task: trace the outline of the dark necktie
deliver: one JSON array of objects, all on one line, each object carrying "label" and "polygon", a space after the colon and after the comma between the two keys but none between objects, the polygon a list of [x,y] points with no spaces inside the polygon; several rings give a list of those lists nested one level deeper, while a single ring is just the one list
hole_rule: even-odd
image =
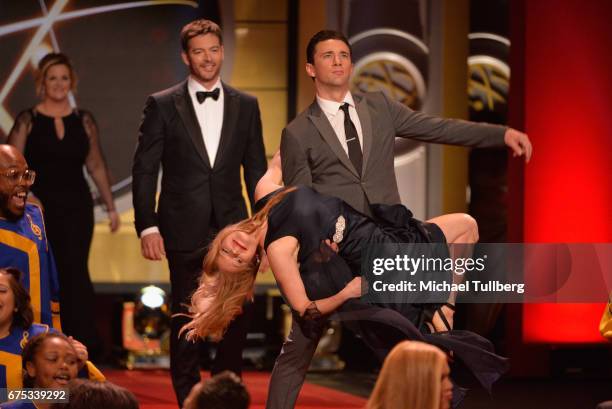
[{"label": "dark necktie", "polygon": [[344,113],[344,125],[346,141],[348,149],[348,156],[360,176],[362,172],[362,152],[356,128],[349,115],[349,103],[345,103],[339,107]]},{"label": "dark necktie", "polygon": [[196,93],[196,97],[197,99],[200,104],[204,102],[209,97],[216,101],[219,98],[220,90],[221,89],[217,88],[212,91],[197,91]]}]

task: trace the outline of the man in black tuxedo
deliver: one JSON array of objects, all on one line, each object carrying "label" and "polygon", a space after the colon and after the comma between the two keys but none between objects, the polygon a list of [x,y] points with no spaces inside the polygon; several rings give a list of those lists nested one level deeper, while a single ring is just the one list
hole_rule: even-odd
[{"label": "man in black tuxedo", "polygon": [[[136,230],[141,240],[142,255],[148,260],[161,260],[165,255],[169,262],[173,314],[187,312],[184,306],[197,286],[197,281],[201,272],[204,251],[215,232],[227,225],[248,217],[247,208],[243,199],[240,172],[241,164],[249,198],[252,204],[256,183],[267,169],[258,103],[256,99],[228,86],[220,80],[220,71],[223,60],[222,34],[218,25],[208,20],[196,20],[186,25],[181,32],[182,58],[191,71],[188,79],[173,87],[149,96],[145,105],[133,167],[133,200]],[[171,328],[171,376],[180,407],[194,384],[200,381],[199,366],[199,343],[193,344],[178,336],[181,327],[188,319],[174,317]],[[248,317],[251,305],[245,307],[244,313],[231,324],[223,340],[219,343],[212,369],[213,375],[227,369],[240,374],[242,351],[246,337]],[[157,210],[155,198],[160,164],[163,169],[159,202]]]}]

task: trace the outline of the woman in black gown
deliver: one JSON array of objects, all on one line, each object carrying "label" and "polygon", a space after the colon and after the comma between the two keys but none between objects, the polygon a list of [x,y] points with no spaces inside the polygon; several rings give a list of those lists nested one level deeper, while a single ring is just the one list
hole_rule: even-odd
[{"label": "woman in black gown", "polygon": [[436,326],[432,319],[441,304],[369,304],[359,299],[361,295],[360,259],[363,251],[372,243],[425,243],[463,240],[465,234],[457,233],[470,228],[459,218],[435,218],[433,223],[424,223],[412,218],[410,213],[404,206],[373,206],[374,220],[354,210],[340,199],[320,194],[308,187],[282,188],[277,184],[280,179],[280,161],[277,156],[256,188],[259,211],[251,218],[222,230],[212,243],[205,259],[199,288],[192,297],[192,321],[184,327],[190,338],[210,336],[221,337],[228,323],[239,313],[243,301],[252,295],[255,278],[264,249],[276,280],[286,301],[298,315],[304,332],[319,331],[327,316],[332,313],[353,331],[357,332],[381,359],[402,339],[426,341],[452,353],[456,400],[474,379],[487,389],[507,368],[507,360],[492,353],[491,343],[476,334],[465,331],[446,331]]},{"label": "woman in black gown", "polygon": [[32,186],[32,192],[41,203],[45,214],[46,228],[57,266],[60,284],[61,322],[63,332],[82,341],[92,350],[96,349],[96,337],[92,327],[94,293],[88,270],[88,259],[94,224],[92,196],[83,173],[84,165],[96,185],[109,216],[111,232],[119,228],[119,218],[113,201],[106,164],[101,151],[96,123],[91,113],[71,107],[68,94],[76,87],[76,76],[69,60],[64,54],[50,53],[40,61],[37,79],[37,92],[41,100],[36,106],[20,113],[9,135],[8,142],[23,152],[30,168],[37,171],[37,184]]}]

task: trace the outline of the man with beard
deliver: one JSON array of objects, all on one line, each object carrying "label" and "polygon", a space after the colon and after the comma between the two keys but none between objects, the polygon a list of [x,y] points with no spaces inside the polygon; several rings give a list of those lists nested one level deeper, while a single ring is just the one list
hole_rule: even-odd
[{"label": "man with beard", "polygon": [[[136,229],[141,241],[141,252],[146,259],[157,260],[167,257],[170,271],[172,320],[170,346],[171,376],[180,407],[192,388],[200,379],[198,356],[201,342],[194,344],[179,336],[180,328],[189,321],[186,317],[173,315],[188,312],[184,306],[198,285],[205,249],[217,230],[248,217],[247,208],[242,194],[241,167],[244,171],[246,190],[252,204],[256,184],[267,168],[258,103],[256,99],[233,88],[221,81],[220,72],[224,54],[221,29],[213,21],[197,20],[186,25],[181,31],[182,59],[190,72],[188,79],[171,88],[151,95],[146,102],[133,167],[133,199]],[[218,346],[211,371],[213,375],[226,370],[241,374],[242,355],[252,304],[248,303],[243,309],[243,313],[234,320]],[[163,170],[159,203],[156,208],[157,183],[160,164]]]},{"label": "man with beard", "polygon": [[0,145],[0,267],[15,267],[24,273],[22,284],[30,293],[35,322],[49,325],[59,329],[59,289],[57,272],[54,260],[47,239],[42,211],[37,205],[27,202],[29,190],[35,179],[35,172],[29,169],[24,157],[15,147],[8,145]]}]

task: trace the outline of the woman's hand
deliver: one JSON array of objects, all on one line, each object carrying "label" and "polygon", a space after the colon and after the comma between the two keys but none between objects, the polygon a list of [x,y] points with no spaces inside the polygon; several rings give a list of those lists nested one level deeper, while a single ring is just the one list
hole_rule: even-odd
[{"label": "woman's hand", "polygon": [[113,233],[117,231],[121,223],[119,216],[116,210],[114,209],[108,211],[109,225],[109,226],[111,233]]},{"label": "woman's hand", "polygon": [[360,297],[362,294],[362,277],[355,277],[346,285],[342,291],[347,298],[347,299]]},{"label": "woman's hand", "polygon": [[336,253],[340,252],[339,251],[339,249],[338,244],[328,239],[326,239],[325,242],[325,244],[329,247]]}]

